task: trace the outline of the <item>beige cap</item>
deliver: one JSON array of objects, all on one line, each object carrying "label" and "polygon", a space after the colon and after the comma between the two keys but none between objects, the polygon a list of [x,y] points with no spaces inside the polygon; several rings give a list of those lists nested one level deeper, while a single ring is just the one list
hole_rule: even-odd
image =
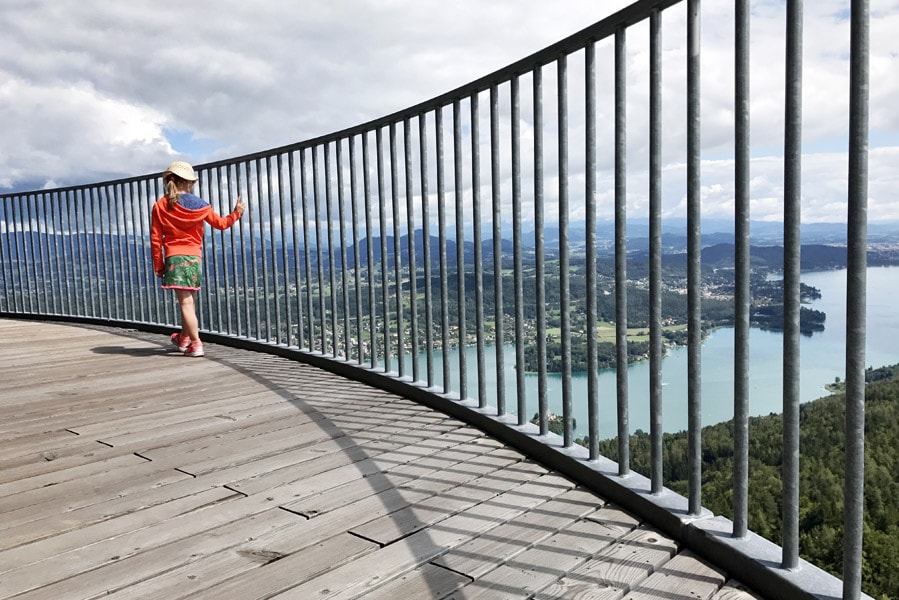
[{"label": "beige cap", "polygon": [[189,163],[181,161],[176,161],[171,163],[163,174],[163,179],[167,174],[171,173],[185,180],[194,182],[198,180],[198,178],[193,168]]}]

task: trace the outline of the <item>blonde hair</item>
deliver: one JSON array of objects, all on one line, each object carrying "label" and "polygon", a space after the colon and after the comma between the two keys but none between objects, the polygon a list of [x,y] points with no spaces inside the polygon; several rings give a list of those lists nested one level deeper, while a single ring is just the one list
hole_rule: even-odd
[{"label": "blonde hair", "polygon": [[166,196],[168,203],[168,209],[172,210],[177,202],[179,193],[183,192],[184,190],[180,189],[185,187],[186,183],[189,187],[187,191],[193,186],[193,182],[184,179],[172,173],[167,173],[164,178]]}]

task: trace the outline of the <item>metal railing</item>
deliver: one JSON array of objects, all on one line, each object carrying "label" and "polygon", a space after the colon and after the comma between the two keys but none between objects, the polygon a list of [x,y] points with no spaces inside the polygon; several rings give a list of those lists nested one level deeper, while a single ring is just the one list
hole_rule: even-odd
[{"label": "metal railing", "polygon": [[[199,192],[222,214],[241,196],[249,202],[249,213],[232,230],[208,232],[204,250],[205,284],[198,301],[204,336],[293,356],[422,400],[475,423],[622,504],[771,597],[860,597],[862,541],[867,140],[867,2],[852,2],[852,85],[850,170],[845,539],[843,584],[798,558],[799,206],[802,2],[787,0],[785,179],[783,548],[766,543],[748,530],[749,158],[749,0],[735,2],[735,262],[734,483],[733,521],[713,518],[702,506],[701,435],[700,11],[699,0],[642,0],[554,45],[439,97],[357,127],[269,151],[199,166]],[[150,206],[163,192],[158,174],[82,186],[0,196],[2,271],[1,315],[111,322],[160,329],[177,325],[174,303],[157,287],[148,252]],[[662,465],[662,50],[663,14],[676,5],[686,10],[686,181],[688,232],[688,329],[689,493],[686,499],[664,488]],[[627,369],[627,136],[628,41],[636,35],[648,48],[648,112],[635,118],[649,123],[646,185],[649,192],[649,330],[651,471],[647,478],[630,471]],[[586,335],[588,391],[585,398],[572,393],[572,338],[597,329],[598,148],[612,147],[617,365],[617,414],[599,414],[597,335]],[[550,434],[549,361],[558,359],[561,382],[562,439]],[[600,422],[617,419],[618,462],[599,455]],[[586,403],[588,419],[585,447],[575,444],[574,404]],[[507,401],[506,351],[514,351],[514,404]],[[574,215],[585,224],[583,252],[571,236]],[[584,293],[571,293],[573,268],[586,272]],[[596,73],[598,63],[613,84],[598,94]],[[558,356],[546,345],[557,314]],[[524,372],[537,371],[537,390],[528,391]],[[529,424],[528,407],[536,394],[537,424]],[[610,115],[611,127],[599,128],[600,115]],[[525,217],[534,224],[533,237],[524,233]]]}]

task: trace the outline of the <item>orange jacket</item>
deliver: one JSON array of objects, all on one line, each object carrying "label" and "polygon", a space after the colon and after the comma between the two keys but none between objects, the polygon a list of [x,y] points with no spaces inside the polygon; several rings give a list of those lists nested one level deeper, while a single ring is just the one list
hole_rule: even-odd
[{"label": "orange jacket", "polygon": [[158,274],[164,272],[164,256],[186,255],[191,256],[201,256],[205,222],[222,231],[233,225],[241,216],[235,211],[224,217],[217,214],[207,202],[192,194],[185,193],[179,195],[179,200],[170,211],[167,198],[163,196],[154,205],[152,211],[150,240],[154,271]]}]

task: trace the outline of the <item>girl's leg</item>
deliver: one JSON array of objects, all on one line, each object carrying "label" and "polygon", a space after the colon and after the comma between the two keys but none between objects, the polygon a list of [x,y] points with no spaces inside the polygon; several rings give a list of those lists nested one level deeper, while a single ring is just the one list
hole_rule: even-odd
[{"label": "girl's leg", "polygon": [[199,340],[198,323],[195,307],[195,300],[196,292],[193,290],[175,289],[181,312],[182,329],[181,334],[189,337],[191,341]]}]

